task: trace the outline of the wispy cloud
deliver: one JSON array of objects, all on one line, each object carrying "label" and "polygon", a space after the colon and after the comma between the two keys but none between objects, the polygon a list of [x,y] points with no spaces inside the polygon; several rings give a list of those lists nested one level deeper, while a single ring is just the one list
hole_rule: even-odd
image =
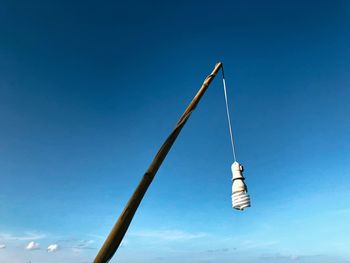
[{"label": "wispy cloud", "polygon": [[59,250],[59,245],[57,244],[52,244],[48,246],[47,251],[47,252],[51,253],[52,252],[57,252],[55,251]]},{"label": "wispy cloud", "polygon": [[91,245],[95,243],[95,241],[93,240],[78,240],[78,242],[72,246],[74,247],[72,248],[79,249],[94,249],[96,248]]},{"label": "wispy cloud", "polygon": [[75,253],[80,253],[84,250],[91,250],[96,249],[96,247],[92,245],[96,242],[94,240],[90,239],[83,239],[69,238],[67,239],[63,239],[59,241],[62,245],[61,248],[66,248],[70,249]]},{"label": "wispy cloud", "polygon": [[335,214],[340,215],[350,214],[350,208],[340,208],[342,209],[338,209],[334,211]]},{"label": "wispy cloud", "polygon": [[163,240],[173,241],[180,240],[189,240],[201,238],[205,237],[207,235],[204,233],[192,233],[179,230],[144,230],[146,231],[141,231],[129,234],[132,236],[141,238],[145,238]]},{"label": "wispy cloud", "polygon": [[0,249],[5,249],[6,247],[6,245],[4,244],[0,244]]},{"label": "wispy cloud", "polygon": [[88,236],[92,237],[92,238],[104,240],[106,237],[101,235],[93,234],[89,234]]},{"label": "wispy cloud", "polygon": [[300,256],[296,255],[286,255],[276,254],[273,254],[269,255],[263,255],[259,258],[261,259],[270,261],[271,260],[277,260],[282,261],[280,260],[294,261],[298,261],[300,258]]},{"label": "wispy cloud", "polygon": [[25,248],[28,250],[36,250],[40,249],[40,244],[33,241],[32,241],[30,242],[29,242],[27,246]]},{"label": "wispy cloud", "polygon": [[270,247],[275,245],[279,243],[278,241],[270,240],[249,239],[248,239],[246,240],[242,240],[240,243],[240,249],[253,249]]},{"label": "wispy cloud", "polygon": [[37,240],[42,239],[46,237],[46,235],[42,233],[30,232],[26,232],[22,235],[15,235],[7,233],[0,233],[0,240],[12,241],[15,240],[22,241]]},{"label": "wispy cloud", "polygon": [[[325,255],[318,254],[312,255],[288,255],[277,253],[276,254],[272,254],[264,255],[260,256],[260,259],[269,261],[274,260],[279,262],[284,261],[289,261],[293,262],[300,261],[304,262],[304,260],[313,261],[320,261],[322,258],[327,261],[330,258]],[[335,259],[331,260],[334,262],[337,260]]]},{"label": "wispy cloud", "polygon": [[[211,249],[205,251],[208,253],[221,253],[228,252],[231,250],[228,248],[220,248],[216,249]],[[232,249],[235,250],[235,249],[236,248]]]}]

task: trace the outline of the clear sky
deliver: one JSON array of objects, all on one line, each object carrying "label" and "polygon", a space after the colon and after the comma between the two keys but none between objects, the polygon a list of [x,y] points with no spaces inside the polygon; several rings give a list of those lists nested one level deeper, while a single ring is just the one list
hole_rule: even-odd
[{"label": "clear sky", "polygon": [[0,1],[0,263],[83,263],[91,262],[157,150],[216,62],[224,61],[238,159],[245,167],[245,174],[252,199],[252,207],[242,213],[231,208],[231,166],[232,160],[221,78],[216,78],[186,125],[149,189],[113,262],[128,263],[176,263],[235,263],[292,262],[341,263],[350,262],[350,143],[350,33],[350,1],[65,1],[10,1]]}]

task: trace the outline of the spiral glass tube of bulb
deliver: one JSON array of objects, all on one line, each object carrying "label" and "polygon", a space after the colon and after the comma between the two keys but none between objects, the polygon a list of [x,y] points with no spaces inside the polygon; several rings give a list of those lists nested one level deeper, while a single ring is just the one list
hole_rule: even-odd
[{"label": "spiral glass tube of bulb", "polygon": [[232,207],[238,210],[243,210],[248,207],[250,207],[250,198],[249,194],[245,191],[239,191],[241,192],[236,192],[232,194]]}]

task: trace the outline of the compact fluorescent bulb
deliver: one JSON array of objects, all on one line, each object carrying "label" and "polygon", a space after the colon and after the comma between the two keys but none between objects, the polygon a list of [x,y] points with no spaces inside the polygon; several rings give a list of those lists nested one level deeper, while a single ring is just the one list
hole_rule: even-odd
[{"label": "compact fluorescent bulb", "polygon": [[231,167],[232,173],[232,207],[235,209],[239,210],[243,210],[248,207],[250,207],[250,197],[248,193],[247,187],[244,181],[245,178],[244,178],[242,174],[243,170],[243,166],[238,163],[239,162],[234,162]]}]

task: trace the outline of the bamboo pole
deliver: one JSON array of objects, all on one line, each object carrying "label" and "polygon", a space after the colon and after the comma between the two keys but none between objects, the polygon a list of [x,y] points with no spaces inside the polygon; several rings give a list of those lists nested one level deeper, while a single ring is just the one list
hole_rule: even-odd
[{"label": "bamboo pole", "polygon": [[93,263],[106,263],[110,261],[118,248],[125,234],[142,199],[146,192],[154,177],[166,156],[189,117],[192,112],[196,107],[202,97],[212,81],[222,66],[222,62],[218,62],[215,66],[212,72],[204,81],[201,87],[180,118],[176,125],[176,126],[158,151],[148,169],[142,178],[139,184],[122,212],[118,220],[111,231],[97,255]]}]

